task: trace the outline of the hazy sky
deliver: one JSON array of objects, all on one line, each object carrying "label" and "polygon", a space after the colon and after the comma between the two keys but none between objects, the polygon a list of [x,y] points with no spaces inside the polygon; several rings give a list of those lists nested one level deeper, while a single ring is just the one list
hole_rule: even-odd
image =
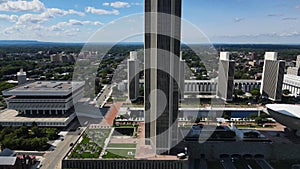
[{"label": "hazy sky", "polygon": [[[100,37],[101,41],[105,41],[110,42],[118,39],[116,32],[129,33],[133,34],[138,33],[143,30],[143,22],[142,13],[144,9],[143,0],[122,0],[118,1],[110,0],[40,0],[14,1],[0,0],[0,40],[33,40],[63,42],[86,42],[98,30],[107,26],[108,31]],[[221,43],[300,43],[300,0],[183,0],[183,18],[187,21],[194,25],[207,37],[209,41]],[[183,33],[186,41],[191,42],[195,42],[194,31],[184,28]],[[124,19],[125,15],[142,14],[135,16],[135,19]],[[117,22],[123,23],[113,27],[106,25],[116,23]],[[143,36],[135,39],[141,41]]]}]

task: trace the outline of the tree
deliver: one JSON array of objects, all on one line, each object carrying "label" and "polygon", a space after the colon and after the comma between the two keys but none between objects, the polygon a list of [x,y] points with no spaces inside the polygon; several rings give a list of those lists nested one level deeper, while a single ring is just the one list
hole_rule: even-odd
[{"label": "tree", "polygon": [[258,115],[254,113],[252,114],[250,114],[249,117],[250,119],[254,119],[258,117]]},{"label": "tree", "polygon": [[244,94],[243,90],[239,89],[234,89],[233,93],[235,98],[238,98],[238,95],[244,95]]},{"label": "tree", "polygon": [[249,92],[254,96],[259,96],[260,94],[260,90],[256,88],[253,89]]},{"label": "tree", "polygon": [[34,121],[33,121],[31,125],[32,127],[37,126],[39,125]]},{"label": "tree", "polygon": [[199,123],[202,119],[201,117],[197,117],[195,121],[195,123]]},{"label": "tree", "polygon": [[292,93],[287,89],[285,89],[281,92],[285,95],[288,95]]}]

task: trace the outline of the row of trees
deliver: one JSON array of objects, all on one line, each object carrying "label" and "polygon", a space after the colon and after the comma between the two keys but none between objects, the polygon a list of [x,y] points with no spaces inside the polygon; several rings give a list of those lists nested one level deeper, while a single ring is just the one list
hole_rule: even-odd
[{"label": "row of trees", "polygon": [[0,144],[1,144],[3,148],[9,148],[15,150],[20,150],[39,151],[46,150],[51,146],[47,143],[49,140],[53,140],[58,138],[58,130],[55,128],[41,128],[36,125],[37,124],[32,124],[34,125],[30,127],[24,125],[20,127],[4,127],[0,126]]}]

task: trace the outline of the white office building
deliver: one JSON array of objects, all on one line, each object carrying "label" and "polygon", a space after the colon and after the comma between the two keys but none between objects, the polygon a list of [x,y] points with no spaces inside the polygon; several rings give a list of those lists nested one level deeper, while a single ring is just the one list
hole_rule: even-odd
[{"label": "white office building", "polygon": [[285,61],[277,60],[277,52],[266,52],[265,54],[265,58],[262,78],[261,93],[264,97],[274,101],[281,101],[282,95],[282,89],[284,74],[285,65]]},{"label": "white office building", "polygon": [[29,83],[17,86],[17,87],[3,91],[3,94],[6,98],[8,109],[12,109],[17,110],[20,114],[43,115],[63,115],[67,113],[71,113],[73,107],[83,96],[84,86],[84,82],[78,82],[56,81],[36,81],[38,82]]},{"label": "white office building", "polygon": [[139,63],[137,59],[137,52],[133,51],[131,52],[130,53],[130,57],[127,62],[127,66],[128,70],[127,73],[128,79],[127,79],[129,83],[128,88],[128,99],[131,100],[136,100],[139,95]]}]

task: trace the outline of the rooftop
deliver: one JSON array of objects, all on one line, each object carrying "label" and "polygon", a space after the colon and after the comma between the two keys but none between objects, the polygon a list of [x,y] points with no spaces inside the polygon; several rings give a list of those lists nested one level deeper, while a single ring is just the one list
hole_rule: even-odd
[{"label": "rooftop", "polygon": [[272,110],[285,115],[293,117],[300,118],[300,114],[299,109],[300,109],[300,105],[284,104],[267,104],[266,107]]},{"label": "rooftop", "polygon": [[15,164],[17,157],[0,157],[0,166],[13,166]]},{"label": "rooftop", "polygon": [[70,94],[74,91],[84,86],[84,82],[64,81],[35,81],[37,82],[28,83],[14,87],[14,88],[3,91],[3,95],[8,96],[18,95],[25,96],[32,96],[30,95],[39,96],[47,96],[66,95]]},{"label": "rooftop", "polygon": [[18,116],[18,111],[9,109],[1,112],[0,113],[0,122],[18,122],[22,123],[27,122],[63,122],[67,121],[70,117],[76,115],[74,114],[70,115],[72,116],[66,117],[28,117]]}]

